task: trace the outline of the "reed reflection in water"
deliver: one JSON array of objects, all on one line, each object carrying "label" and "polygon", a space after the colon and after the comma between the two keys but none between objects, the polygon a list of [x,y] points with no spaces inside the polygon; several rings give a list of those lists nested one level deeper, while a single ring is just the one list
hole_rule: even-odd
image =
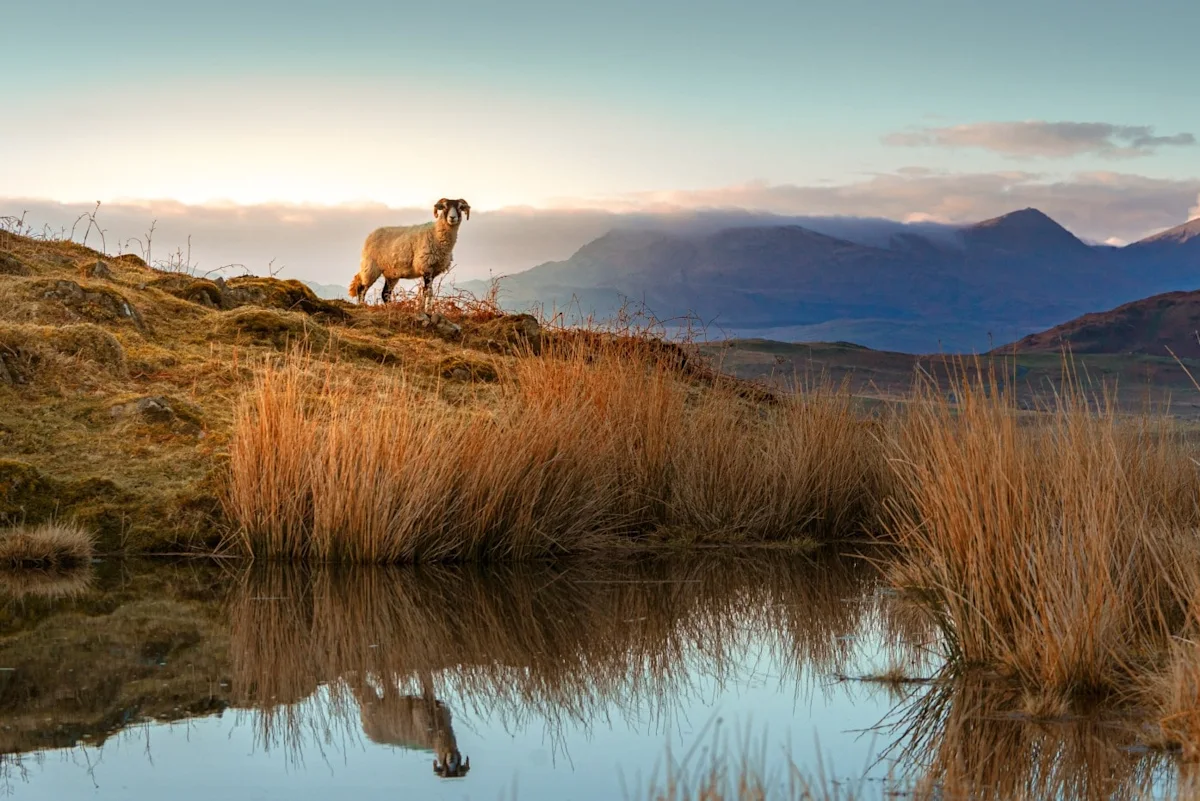
[{"label": "reed reflection in water", "polygon": [[1003,682],[981,676],[937,681],[895,708],[882,728],[892,744],[883,753],[904,767],[910,791],[915,798],[1014,799],[1067,799],[1083,801],[1106,799],[1196,798],[1197,784],[1179,776],[1175,759],[1163,752],[1149,750],[1139,745],[1138,720],[1109,716],[1038,720],[1016,712],[1022,700],[1005,691]]},{"label": "reed reflection in water", "polygon": [[[231,655],[234,684],[243,694],[234,703],[257,707],[261,744],[298,749],[307,736],[330,740],[355,726],[372,739],[415,744],[434,752],[441,767],[456,756],[449,709],[468,710],[478,717],[499,718],[509,731],[538,720],[560,747],[562,726],[586,727],[620,714],[627,724],[664,724],[697,691],[699,681],[738,682],[757,667],[746,663],[747,652],[788,671],[773,678],[782,686],[825,690],[830,677],[846,672],[866,620],[882,623],[872,566],[860,560],[830,557],[819,561],[763,552],[745,558],[668,558],[599,564],[490,566],[486,568],[272,568],[248,572],[231,605]],[[908,637],[891,639],[898,654],[882,659],[919,664],[928,652],[905,648]],[[301,703],[323,685],[330,698],[318,707]]]}]

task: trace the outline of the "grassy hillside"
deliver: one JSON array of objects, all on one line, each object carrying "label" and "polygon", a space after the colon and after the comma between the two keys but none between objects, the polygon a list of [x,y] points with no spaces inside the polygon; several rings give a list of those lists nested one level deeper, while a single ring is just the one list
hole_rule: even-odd
[{"label": "grassy hillside", "polygon": [[[953,393],[956,371],[963,369],[968,375],[975,371],[970,357],[910,354],[871,349],[848,343],[791,343],[760,339],[735,339],[701,345],[700,350],[719,370],[739,378],[788,388],[822,377],[863,397],[895,400],[909,397],[917,371],[934,379],[946,394]],[[1200,395],[1187,373],[1200,377],[1200,358],[1175,359],[1166,354],[1073,352],[1069,366],[1064,362],[1062,346],[1037,350],[1018,345],[999,349],[994,353],[1002,379],[1012,386],[1019,405],[1029,408],[1051,400],[1071,378],[1093,393],[1108,391],[1112,400],[1124,411],[1167,410],[1174,416],[1191,419],[1200,418]]]},{"label": "grassy hillside", "polygon": [[1171,292],[1143,299],[1105,311],[1087,314],[1047,330],[1026,337],[1006,348],[1026,352],[1057,352],[1067,347],[1076,354],[1132,354],[1165,357],[1172,353],[1181,357],[1200,358],[1200,292]]},{"label": "grassy hillside", "polygon": [[278,364],[297,346],[309,349],[313,366],[351,387],[383,375],[403,374],[408,386],[454,406],[469,398],[485,404],[498,379],[513,369],[521,355],[538,350],[543,333],[531,316],[503,316],[481,305],[448,304],[441,310],[450,316],[419,317],[401,305],[385,310],[320,299],[303,283],[251,276],[215,281],[151,269],[135,256],[110,257],[71,242],[43,241],[0,232],[0,526],[71,517],[98,533],[99,550],[210,550],[219,543],[224,528],[219,499],[238,400],[268,364]]},{"label": "grassy hillside", "polygon": [[[411,301],[371,307],[321,299],[301,282],[248,276],[214,280],[152,269],[133,256],[109,257],[80,245],[0,233],[0,529],[67,520],[94,534],[98,552],[207,552],[231,546],[264,555],[393,558],[522,555],[586,548],[602,533],[639,536],[673,528],[725,539],[799,536],[805,529],[841,534],[861,524],[865,486],[877,481],[878,466],[862,461],[870,442],[843,397],[825,394],[781,401],[769,391],[719,375],[688,349],[646,335],[544,327],[530,315],[505,315],[489,302],[447,297],[433,315],[419,314]],[[758,494],[781,491],[793,500],[778,505],[753,503]],[[822,454],[845,455],[837,466]]]}]

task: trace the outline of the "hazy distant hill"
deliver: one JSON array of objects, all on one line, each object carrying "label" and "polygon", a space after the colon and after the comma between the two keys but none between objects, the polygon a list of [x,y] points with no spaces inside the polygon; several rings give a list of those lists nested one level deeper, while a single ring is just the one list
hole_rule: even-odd
[{"label": "hazy distant hill", "polygon": [[346,286],[329,284],[324,284],[308,281],[303,281],[318,297],[326,299],[348,299],[347,290]]},{"label": "hazy distant hill", "polygon": [[[523,309],[535,304],[609,316],[628,298],[645,304],[661,320],[692,313],[730,335],[796,339],[844,340],[875,348],[913,352],[986,350],[1082,314],[1167,290],[1200,287],[1200,220],[1122,249],[1087,245],[1039,210],[1026,209],[955,230],[900,226],[878,229],[870,240],[851,241],[799,225],[748,225],[712,230],[617,229],[591,241],[565,261],[547,263],[501,279],[501,300],[507,307]],[[485,288],[480,281],[461,285],[477,293]]]},{"label": "hazy distant hill", "polygon": [[1008,351],[1014,348],[1021,353],[1060,352],[1066,344],[1074,354],[1141,354],[1168,357],[1168,348],[1181,358],[1200,358],[1200,291],[1166,293],[1129,303],[1107,311],[1086,314],[1056,327],[1029,336],[999,350]]}]

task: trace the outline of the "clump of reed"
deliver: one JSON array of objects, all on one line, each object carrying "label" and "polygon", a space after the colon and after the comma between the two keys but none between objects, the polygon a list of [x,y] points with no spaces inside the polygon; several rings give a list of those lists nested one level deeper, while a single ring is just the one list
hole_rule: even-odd
[{"label": "clump of reed", "polygon": [[900,583],[922,589],[932,603],[948,654],[957,665],[985,665],[1015,678],[1026,690],[1025,710],[1044,717],[1061,714],[1075,698],[1128,692],[1137,677],[1152,668],[1184,621],[1178,588],[1188,575],[1200,575],[1200,562],[1185,533],[1197,527],[1200,485],[1189,447],[1161,417],[1118,415],[1103,395],[1089,396],[1075,377],[1041,412],[1022,412],[995,370],[975,370],[973,379],[959,378],[953,386],[956,402],[923,384],[895,431],[893,461],[897,486],[884,527],[902,546],[906,559],[896,578]]},{"label": "clump of reed", "polygon": [[1159,670],[1148,673],[1138,685],[1138,689],[1159,718],[1157,732],[1147,737],[1150,745],[1180,751],[1184,761],[1188,763],[1200,762],[1200,571],[1179,578],[1190,583],[1181,593],[1190,590],[1187,607],[1187,622],[1166,650],[1165,663]]},{"label": "clump of reed", "polygon": [[876,517],[887,476],[876,429],[856,415],[848,394],[826,386],[766,405],[748,401],[730,387],[687,382],[669,360],[633,355],[629,349],[585,347],[575,344],[520,359],[491,403],[454,407],[396,377],[367,388],[339,386],[312,377],[300,356],[265,372],[238,412],[231,452],[231,473],[225,511],[237,525],[243,550],[261,557],[383,563],[429,560],[517,559],[597,549],[662,532],[723,541],[767,541],[841,538],[859,531]]},{"label": "clump of reed", "polygon": [[7,529],[0,529],[0,568],[16,569],[21,568],[35,568],[53,570],[77,568],[88,564],[93,554],[93,535],[82,527],[67,523],[48,523],[35,526],[19,526]]}]

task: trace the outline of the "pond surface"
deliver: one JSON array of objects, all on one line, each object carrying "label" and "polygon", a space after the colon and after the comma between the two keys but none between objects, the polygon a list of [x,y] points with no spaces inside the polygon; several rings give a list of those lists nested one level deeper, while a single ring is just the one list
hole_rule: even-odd
[{"label": "pond surface", "polygon": [[21,799],[395,799],[643,799],[671,766],[694,778],[716,748],[782,790],[797,773],[850,784],[865,798],[888,797],[888,777],[935,787],[940,797],[1073,798],[1176,797],[1178,769],[1167,757],[1136,748],[1131,724],[1085,719],[1040,726],[1010,714],[1011,702],[984,686],[961,683],[861,681],[866,676],[933,677],[939,668],[936,636],[926,613],[879,588],[869,563],[848,557],[805,558],[768,553],[740,556],[658,557],[615,563],[448,569],[283,569],[208,563],[99,563],[86,572],[63,576],[8,576],[0,585],[0,792]]}]

